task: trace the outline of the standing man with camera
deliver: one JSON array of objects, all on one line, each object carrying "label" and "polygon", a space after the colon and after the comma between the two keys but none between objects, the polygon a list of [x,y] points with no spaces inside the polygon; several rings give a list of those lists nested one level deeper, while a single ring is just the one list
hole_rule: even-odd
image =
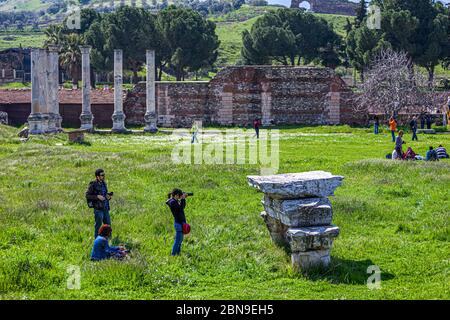
[{"label": "standing man with camera", "polygon": [[95,226],[94,239],[97,238],[100,227],[104,224],[111,225],[111,221],[109,212],[110,210],[109,199],[110,201],[113,194],[112,192],[108,193],[107,185],[105,181],[105,173],[103,169],[96,169],[95,174],[96,180],[90,182],[88,188],[86,192],[86,198],[89,208],[94,208]]}]

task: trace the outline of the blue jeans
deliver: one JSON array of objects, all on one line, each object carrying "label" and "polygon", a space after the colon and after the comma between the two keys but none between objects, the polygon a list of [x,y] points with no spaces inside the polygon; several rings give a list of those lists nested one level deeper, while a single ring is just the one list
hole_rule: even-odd
[{"label": "blue jeans", "polygon": [[181,246],[183,239],[182,224],[178,223],[175,222],[174,225],[176,233],[175,238],[175,239],[172,250],[172,256],[179,255],[181,251]]},{"label": "blue jeans", "polygon": [[378,134],[379,132],[379,125],[375,124],[374,127],[374,134]]},{"label": "blue jeans", "polygon": [[392,141],[395,142],[395,132],[396,131],[392,130],[391,129]]},{"label": "blue jeans", "polygon": [[417,129],[412,129],[413,135],[412,134],[412,139],[413,141],[416,140],[418,141],[418,138],[416,134]]},{"label": "blue jeans", "polygon": [[109,211],[107,210],[94,210],[95,222],[95,232],[94,239],[97,238],[99,228],[103,225],[101,224],[106,224],[111,225],[111,221]]}]

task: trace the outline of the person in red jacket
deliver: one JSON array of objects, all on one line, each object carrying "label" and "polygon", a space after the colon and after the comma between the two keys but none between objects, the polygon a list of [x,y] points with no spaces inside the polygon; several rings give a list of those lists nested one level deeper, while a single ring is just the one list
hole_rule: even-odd
[{"label": "person in red jacket", "polygon": [[259,128],[261,125],[261,121],[257,118],[255,118],[253,122],[253,127],[254,127],[257,139],[259,139]]}]

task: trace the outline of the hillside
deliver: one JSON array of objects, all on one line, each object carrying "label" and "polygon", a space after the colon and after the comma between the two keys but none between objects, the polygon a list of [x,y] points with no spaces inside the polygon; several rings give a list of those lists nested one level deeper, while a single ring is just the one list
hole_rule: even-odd
[{"label": "hillside", "polygon": [[[243,6],[243,7],[228,14],[210,18],[213,22],[214,20],[217,24],[216,32],[221,42],[218,65],[231,64],[235,64],[240,57],[240,52],[242,45],[242,33],[245,29],[249,30],[258,17],[267,12],[279,9],[279,7],[272,6],[262,7],[255,7]],[[326,20],[333,25],[334,30],[341,36],[345,36],[344,26],[345,26],[347,17],[353,22],[353,17],[329,14],[317,14],[313,14]]]},{"label": "hillside", "polygon": [[[218,65],[228,65],[235,64],[240,57],[240,52],[242,45],[241,33],[246,29],[249,30],[258,17],[267,12],[277,10],[279,7],[272,6],[252,7],[245,5],[239,9],[224,15],[218,15],[208,18],[216,23],[217,27],[216,31],[221,43],[218,61]],[[42,32],[16,32],[10,31],[8,32],[0,32],[0,50],[8,48],[21,46],[24,47],[32,47],[41,46],[46,38]],[[331,23],[338,34],[345,35],[344,27],[347,18],[354,19],[350,17],[326,14],[314,14],[325,19]]]}]

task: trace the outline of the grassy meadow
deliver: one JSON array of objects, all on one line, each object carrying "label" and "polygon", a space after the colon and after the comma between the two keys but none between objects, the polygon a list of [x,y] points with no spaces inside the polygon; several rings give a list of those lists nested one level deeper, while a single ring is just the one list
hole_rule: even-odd
[{"label": "grassy meadow", "polygon": [[[289,255],[273,243],[260,215],[262,194],[247,185],[246,176],[259,174],[259,165],[205,165],[174,164],[170,157],[177,142],[167,131],[153,135],[86,135],[86,144],[70,144],[64,134],[32,138],[24,144],[17,137],[18,128],[0,126],[0,299],[438,299],[450,298],[449,285],[450,240],[449,213],[450,161],[428,162],[400,162],[384,159],[393,148],[388,131],[376,136],[370,130],[345,126],[290,128],[281,128],[279,173],[325,170],[346,177],[331,199],[334,211],[333,223],[341,228],[341,234],[333,244],[331,268],[303,274],[293,272]],[[93,240],[93,212],[85,205],[84,192],[97,167],[105,168],[109,189],[115,193],[112,203],[113,244],[124,243],[132,250],[130,261],[90,262],[89,257]],[[188,201],[185,213],[193,231],[184,240],[181,257],[171,257],[170,253],[174,235],[172,215],[165,204],[166,195],[175,186],[195,193]],[[408,133],[404,140],[423,156],[428,146],[442,144],[450,149],[450,134],[419,135],[419,142],[412,143]],[[81,273],[81,290],[67,290],[68,266],[79,266]],[[381,270],[381,289],[368,290],[367,283],[369,265],[377,265]]]}]

